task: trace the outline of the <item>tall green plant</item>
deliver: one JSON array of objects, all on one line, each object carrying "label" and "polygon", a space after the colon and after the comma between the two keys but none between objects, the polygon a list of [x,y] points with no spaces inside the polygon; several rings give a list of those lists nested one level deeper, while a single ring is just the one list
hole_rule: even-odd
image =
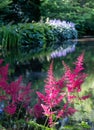
[{"label": "tall green plant", "polygon": [[40,19],[40,10],[39,8],[40,4],[40,0],[35,1],[37,0],[13,0],[13,1],[10,6],[9,11],[5,13],[3,11],[4,19],[3,17],[3,22],[6,24],[10,23],[14,24],[14,23],[16,24],[20,22],[20,23],[24,23],[25,21],[25,23],[35,21],[39,21]]},{"label": "tall green plant", "polygon": [[6,27],[2,27],[2,48],[5,50],[10,51],[14,49],[14,47],[17,52],[18,48],[20,36],[17,32],[17,27],[15,26],[4,26]]},{"label": "tall green plant", "polygon": [[3,26],[0,31],[1,31],[1,47],[2,53],[1,53],[3,58],[5,59],[5,60],[7,64],[9,62],[11,66],[11,69],[13,72],[12,68],[14,68],[14,66],[17,62],[19,56],[20,50],[19,52],[20,43],[19,45],[20,35],[18,33],[17,26]]}]

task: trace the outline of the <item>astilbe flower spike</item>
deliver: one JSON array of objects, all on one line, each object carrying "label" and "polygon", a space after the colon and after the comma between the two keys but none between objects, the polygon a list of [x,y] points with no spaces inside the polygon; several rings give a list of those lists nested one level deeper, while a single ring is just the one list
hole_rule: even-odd
[{"label": "astilbe flower spike", "polygon": [[0,61],[0,80],[3,79],[7,80],[8,78],[8,72],[9,64],[7,64],[4,66],[2,66],[3,60],[2,58]]},{"label": "astilbe flower spike", "polygon": [[[21,83],[22,79],[22,77],[18,77],[20,78],[18,80],[11,83],[8,88],[6,92],[9,96],[10,94],[10,97],[9,97],[11,100],[10,104],[9,103],[9,107],[11,103],[12,101],[12,104],[14,104],[16,108],[19,104],[21,105],[23,105],[21,106],[26,108],[29,104],[31,100],[31,92],[32,92],[31,88],[31,84],[30,82],[27,86],[23,86]],[[6,106],[6,111],[7,113],[7,109],[8,109]]]},{"label": "astilbe flower spike", "polygon": [[[39,92],[37,92],[38,97],[44,102],[41,105],[44,111],[44,115],[48,116],[49,120],[49,124],[51,128],[52,127],[54,123],[53,122],[53,115],[54,115],[58,118],[63,118],[67,116],[67,117],[74,114],[77,110],[73,107],[74,105],[74,100],[84,100],[90,97],[90,95],[87,95],[80,97],[79,94],[82,90],[81,86],[85,79],[87,75],[83,72],[84,69],[83,64],[84,54],[82,53],[77,59],[76,63],[75,61],[75,66],[76,66],[72,71],[71,68],[63,62],[64,67],[65,71],[64,75],[57,81],[54,76],[53,71],[53,61],[50,65],[50,67],[48,71],[48,76],[45,81],[46,81],[45,84],[44,89],[45,87],[45,94],[43,94]],[[61,101],[63,103],[60,105]],[[55,108],[57,109],[54,109]]]},{"label": "astilbe flower spike", "polygon": [[48,71],[48,76],[46,80],[45,81],[45,87],[44,85],[45,91],[45,95],[41,94],[43,93],[37,92],[37,93],[41,100],[42,99],[45,103],[45,104],[50,106],[50,108],[54,107],[61,102],[61,101],[64,96],[65,95],[61,95],[60,93],[61,89],[58,87],[56,79],[54,78],[53,69],[53,62],[52,62]]},{"label": "astilbe flower spike", "polygon": [[7,63],[4,67],[3,65],[2,67],[3,59],[0,59],[0,101],[5,100],[7,99],[6,94],[2,91],[5,91],[7,86],[8,86],[7,80],[8,78],[8,69],[9,65]]},{"label": "astilbe flower spike", "polygon": [[6,106],[5,111],[7,114],[11,115],[15,114],[17,108],[15,104],[8,104],[10,105]]},{"label": "astilbe flower spike", "polygon": [[30,102],[31,100],[31,92],[32,92],[31,88],[31,84],[30,82],[27,86],[23,85],[22,84],[22,76],[19,77],[16,81],[12,81],[10,84],[8,81],[8,66],[9,66],[8,64],[4,66],[2,66],[3,61],[1,58],[0,63],[0,101],[4,101],[6,102],[5,107],[5,112],[11,115],[15,114],[18,106],[20,104],[21,104],[23,105],[21,106],[26,108]]},{"label": "astilbe flower spike", "polygon": [[46,80],[45,81],[45,87],[44,85],[45,90],[45,94],[43,94],[39,92],[37,92],[37,94],[39,97],[44,103],[43,105],[42,103],[43,111],[44,109],[44,114],[49,117],[50,127],[52,122],[53,125],[52,116],[55,112],[51,110],[55,107],[58,106],[64,97],[65,96],[65,92],[64,94],[61,94],[61,90],[59,85],[56,80],[53,73],[53,61],[50,65],[50,67],[48,71],[48,76]]},{"label": "astilbe flower spike", "polygon": [[81,90],[81,85],[84,81],[87,75],[83,72],[81,71],[84,69],[83,64],[83,52],[77,59],[77,61],[75,63],[76,66],[75,69],[71,71],[71,70],[63,61],[63,63],[65,70],[65,76],[64,74],[66,82],[66,83],[68,90],[68,92],[80,92]]}]

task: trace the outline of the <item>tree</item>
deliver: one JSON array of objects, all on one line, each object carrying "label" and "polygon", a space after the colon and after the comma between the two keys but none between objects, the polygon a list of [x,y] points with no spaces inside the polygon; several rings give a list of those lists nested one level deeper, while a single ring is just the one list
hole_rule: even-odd
[{"label": "tree", "polygon": [[80,27],[81,30],[87,29],[85,30],[89,29],[90,31],[88,32],[91,32],[94,27],[93,20],[94,22],[94,4],[93,0],[41,0],[41,15],[45,20],[48,16],[51,19],[59,19],[68,21],[72,21],[72,22],[76,23],[78,31]]},{"label": "tree", "polygon": [[0,19],[0,23],[4,22],[3,21],[3,18],[5,15],[9,10],[9,6],[12,2],[12,0],[0,0],[0,17],[1,15]]},{"label": "tree", "polygon": [[24,22],[22,23],[26,22],[39,21],[40,19],[40,8],[39,10],[40,4],[40,0],[13,0],[13,3],[11,3],[10,10],[6,16],[5,14],[4,20],[5,22],[10,23],[10,22],[14,24],[14,23],[18,23],[22,22],[20,23]]}]

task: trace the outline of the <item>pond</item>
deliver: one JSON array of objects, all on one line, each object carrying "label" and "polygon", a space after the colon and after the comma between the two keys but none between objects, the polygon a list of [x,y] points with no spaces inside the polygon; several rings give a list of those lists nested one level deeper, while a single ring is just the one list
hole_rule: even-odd
[{"label": "pond", "polygon": [[[10,74],[13,70],[14,72],[14,74],[11,74],[13,78],[13,75],[20,76],[18,75],[23,75],[24,79],[28,82],[29,81],[33,82],[32,81],[40,80],[46,76],[46,73],[52,60],[54,60],[54,70],[57,77],[61,75],[63,70],[62,61],[63,59],[69,66],[73,66],[73,64],[72,64],[80,54],[84,52],[84,65],[88,73],[93,73],[94,71],[94,38],[92,37],[83,37],[83,38],[75,40],[71,40],[63,42],[62,45],[54,47],[53,50],[54,48],[53,52],[52,50],[48,52],[49,48],[46,52],[41,52],[38,54],[33,54],[32,59],[32,61],[30,58],[29,62],[28,61],[23,62],[19,62],[20,56],[16,54],[12,53],[14,52],[10,53],[8,51],[7,56],[6,54],[4,58],[6,63],[7,61],[10,65]],[[26,57],[21,55],[21,59],[22,58],[20,61],[23,59],[29,59],[27,58],[30,56],[26,55]],[[15,68],[15,72],[14,70]]]},{"label": "pond", "polygon": [[[92,38],[84,37],[84,38],[73,41],[65,41],[62,46],[60,46],[56,48],[52,52],[47,54],[47,53],[45,54],[43,53],[38,56],[32,60],[31,59],[31,63],[28,66],[23,65],[23,67],[21,65],[20,70],[22,67],[24,72],[24,76],[25,78],[29,78],[28,80],[30,81],[35,80],[35,81],[45,77],[46,75],[46,73],[52,60],[54,61],[54,69],[56,76],[60,76],[62,73],[63,68],[62,61],[63,59],[69,66],[73,66],[73,63],[80,54],[84,52],[84,66],[86,70],[87,73],[94,73],[94,38]],[[25,69],[24,67],[25,66]],[[17,70],[16,71],[17,73]]]}]

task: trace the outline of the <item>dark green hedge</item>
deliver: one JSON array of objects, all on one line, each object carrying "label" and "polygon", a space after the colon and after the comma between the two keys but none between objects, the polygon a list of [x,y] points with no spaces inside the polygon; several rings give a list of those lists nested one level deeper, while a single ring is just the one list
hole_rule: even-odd
[{"label": "dark green hedge", "polygon": [[[62,29],[62,33],[59,28],[55,28],[52,26],[46,23],[42,23],[40,22],[38,23],[28,23],[24,24],[12,25],[2,26],[0,29],[0,45],[1,53],[0,57],[2,57],[6,60],[5,61],[13,65],[17,64],[19,62],[27,62],[33,58],[37,57],[41,55],[46,55],[46,53],[50,53],[55,46],[55,49],[58,45],[56,44],[62,44],[62,42],[60,43],[61,37],[60,37],[64,31],[67,33],[69,33],[70,32],[66,30],[68,29]],[[74,36],[73,34],[72,38]],[[62,39],[64,39],[63,37]]]}]

